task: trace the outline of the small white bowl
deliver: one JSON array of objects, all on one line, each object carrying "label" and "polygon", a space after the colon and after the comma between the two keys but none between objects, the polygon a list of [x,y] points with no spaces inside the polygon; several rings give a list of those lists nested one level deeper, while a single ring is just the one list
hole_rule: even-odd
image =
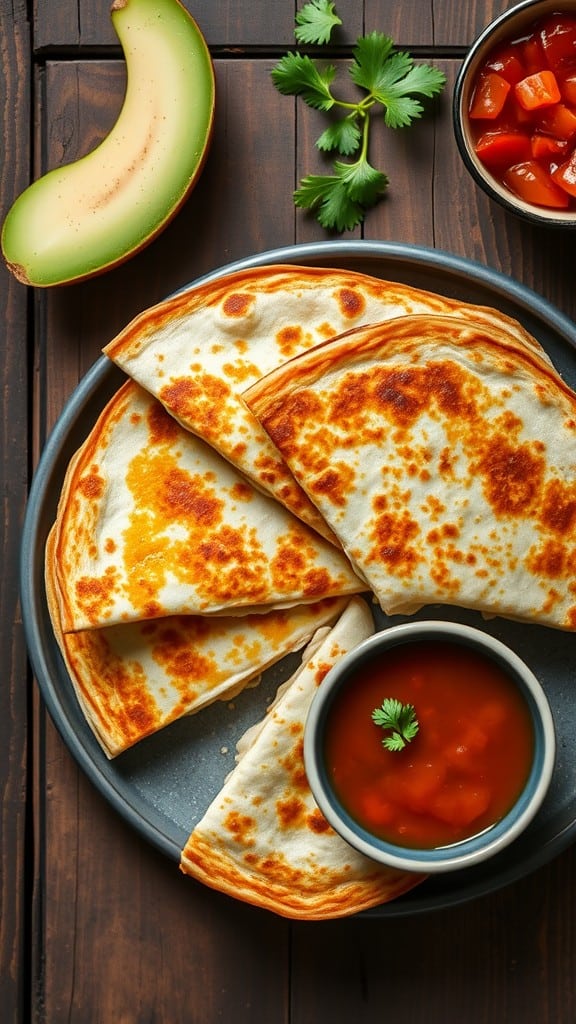
[{"label": "small white bowl", "polygon": [[566,13],[576,18],[576,0],[524,0],[505,11],[487,25],[471,46],[459,70],[453,93],[453,126],[457,144],[464,163],[474,179],[487,195],[509,211],[534,224],[563,228],[576,228],[576,210],[546,208],[526,202],[506,188],[488,169],[475,154],[468,112],[477,71],[494,48],[508,40],[521,38],[535,22],[548,15],[558,13]]},{"label": "small white bowl", "polygon": [[[318,806],[335,831],[355,849],[378,862],[402,870],[428,874],[453,871],[474,865],[495,855],[516,839],[534,818],[546,795],[552,777],[556,748],[554,723],[548,702],[540,683],[525,663],[505,644],[480,630],[461,624],[438,621],[414,621],[391,627],[373,635],[342,658],[326,675],[313,699],[306,722],[304,738],[304,761],[309,783]],[[533,759],[526,783],[511,809],[497,822],[480,833],[447,846],[425,849],[402,846],[375,836],[356,821],[343,806],[333,788],[325,762],[325,729],[334,700],[353,675],[376,658],[385,659],[387,653],[399,645],[414,644],[431,640],[464,645],[494,660],[518,686],[526,701],[532,721],[534,737]]]}]

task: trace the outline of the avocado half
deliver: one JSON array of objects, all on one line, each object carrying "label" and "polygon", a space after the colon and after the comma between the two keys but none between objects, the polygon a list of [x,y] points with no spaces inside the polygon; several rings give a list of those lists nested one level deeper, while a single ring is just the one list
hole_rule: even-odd
[{"label": "avocado half", "polygon": [[110,14],[126,60],[127,86],[121,113],[109,134],[93,151],[75,162],[53,170],[37,180],[18,197],[6,216],[1,237],[2,252],[10,270],[21,283],[43,287],[89,278],[119,264],[143,248],[167,225],[189,194],[201,172],[212,137],[215,103],[214,71],[208,47],[194,19],[177,0],[114,0]]}]

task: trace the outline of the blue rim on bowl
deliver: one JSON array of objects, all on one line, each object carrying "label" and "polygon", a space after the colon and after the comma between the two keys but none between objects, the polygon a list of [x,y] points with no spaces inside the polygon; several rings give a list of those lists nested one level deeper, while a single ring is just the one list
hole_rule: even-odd
[{"label": "blue rim on bowl", "polygon": [[[435,620],[403,623],[376,633],[347,654],[328,673],[320,685],[309,710],[304,733],[304,760],[309,783],[318,806],[330,824],[349,845],[374,860],[399,869],[430,874],[457,870],[474,865],[496,854],[520,835],[536,815],[549,788],[554,768],[556,748],[554,723],[548,700],[536,676],[518,655],[498,639],[478,629],[462,624]],[[423,850],[400,846],[375,836],[355,821],[339,800],[330,781],[324,754],[324,731],[334,700],[353,672],[373,659],[375,655],[398,645],[425,639],[440,639],[467,645],[493,658],[520,687],[529,709],[534,731],[534,756],[529,774],[523,789],[511,810],[491,827],[477,835],[449,846]]]},{"label": "blue rim on bowl", "polygon": [[519,38],[533,23],[546,16],[561,11],[568,11],[576,16],[576,0],[521,0],[521,2],[505,11],[488,24],[471,45],[458,72],[453,93],[453,126],[457,144],[462,160],[474,180],[487,195],[506,209],[535,225],[543,225],[556,228],[576,228],[576,211],[570,210],[545,208],[529,204],[511,192],[495,178],[476,155],[468,122],[468,114],[473,86],[478,69],[493,48],[511,38]]}]

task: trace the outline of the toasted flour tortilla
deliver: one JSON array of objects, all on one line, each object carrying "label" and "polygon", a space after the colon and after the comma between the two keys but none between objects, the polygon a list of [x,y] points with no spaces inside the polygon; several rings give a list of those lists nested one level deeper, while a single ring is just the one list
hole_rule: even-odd
[{"label": "toasted flour tortilla", "polygon": [[315,503],[387,614],[410,613],[429,603],[455,605],[568,630],[576,629],[576,396],[553,369],[528,348],[517,345],[494,325],[467,323],[452,317],[419,315],[353,331],[298,358],[261,380],[244,396],[310,498]]},{"label": "toasted flour tortilla", "polygon": [[320,629],[304,652],[301,667],[282,688],[263,721],[257,724],[239,744],[239,760],[223,787],[189,837],[181,856],[181,870],[211,887],[285,917],[313,920],[346,916],[394,898],[418,884],[424,876],[388,869],[356,852],[333,831],[315,803],[305,773],[303,757],[303,731],[308,710],[314,694],[331,666],[345,653],[374,632],[372,616],[364,600],[354,597],[333,627]]},{"label": "toasted flour tortilla", "polygon": [[62,634],[53,584],[53,531],[47,544],[46,571],[48,605],[55,635],[82,711],[107,756],[113,758],[146,737],[162,729],[182,716],[196,713],[216,700],[229,700],[248,685],[256,685],[262,672],[287,654],[303,647],[320,626],[334,622],[342,612],[348,599],[334,598],[308,605],[239,617],[178,616]]},{"label": "toasted flour tortilla", "polygon": [[295,356],[332,337],[359,325],[417,313],[442,313],[465,318],[472,316],[497,324],[523,344],[539,347],[517,322],[494,310],[470,305],[423,290],[345,270],[282,265],[250,269],[201,285],[144,311],[104,348],[105,353],[139,384],[155,395],[184,426],[208,442],[257,485],[326,537],[333,539],[322,517],[292,477],[276,449],[242,400],[242,394],[257,380]]},{"label": "toasted flour tortilla", "polygon": [[67,471],[57,512],[54,537],[54,588],[63,632],[185,614],[245,614],[359,592],[364,588],[343,554],[272,499],[260,493],[209,445],[182,428],[150,394],[128,380],[106,407]]}]

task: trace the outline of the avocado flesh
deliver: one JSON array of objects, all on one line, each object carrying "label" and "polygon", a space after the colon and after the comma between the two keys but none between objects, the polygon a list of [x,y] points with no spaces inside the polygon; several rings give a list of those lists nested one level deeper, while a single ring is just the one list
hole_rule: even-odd
[{"label": "avocado flesh", "polygon": [[127,71],[126,95],[118,120],[106,138],[92,152],[73,163],[49,172],[20,194],[6,217],[2,233],[2,249],[8,265],[18,279],[30,285],[45,286],[86,278],[118,264],[146,245],[166,224],[185,199],[199,175],[210,142],[214,110],[214,76],[210,54],[198,27],[177,0],[124,0],[115,0],[111,17],[124,52]]}]

